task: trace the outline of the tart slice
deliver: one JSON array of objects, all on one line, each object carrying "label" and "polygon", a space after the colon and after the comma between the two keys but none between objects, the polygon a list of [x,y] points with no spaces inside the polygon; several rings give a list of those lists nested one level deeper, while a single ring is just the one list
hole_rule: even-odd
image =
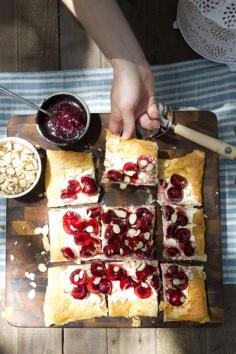
[{"label": "tart slice", "polygon": [[[93,275],[92,272],[91,265],[79,265],[74,266],[49,268],[48,273],[48,284],[46,292],[44,307],[45,326],[60,325],[70,322],[85,319],[95,318],[96,317],[107,316],[107,310],[105,296],[108,286],[106,287],[99,286],[100,278]],[[101,269],[106,268],[102,263],[102,265]],[[92,287],[91,283],[96,285]],[[107,283],[111,285],[111,284],[108,280]]]},{"label": "tart slice", "polygon": [[189,205],[202,206],[202,184],[204,169],[205,152],[199,150],[195,150],[192,152],[182,157],[171,159],[159,160],[159,181],[158,196],[157,198],[160,205],[167,204]]},{"label": "tart slice", "polygon": [[99,188],[95,180],[95,170],[93,161],[93,157],[91,153],[82,153],[70,151],[53,151],[47,150],[47,161],[45,182],[46,186],[46,192],[48,200],[48,207],[54,207],[70,205],[77,205],[81,204],[94,203],[98,201],[99,193]]},{"label": "tart slice", "polygon": [[162,274],[162,278],[164,298],[164,303],[161,305],[164,309],[164,322],[169,321],[192,321],[202,323],[208,322],[209,318],[207,308],[204,279],[205,281],[205,274],[202,267],[198,266],[182,266],[174,264],[161,264]]},{"label": "tart slice", "polygon": [[51,209],[48,213],[49,217],[50,252],[50,260],[54,262],[59,261],[87,259],[93,258],[101,254],[101,245],[100,232],[99,219],[101,211],[101,206],[94,206],[96,207],[80,208]]},{"label": "tart slice", "polygon": [[187,206],[164,205],[162,208],[162,218],[164,241],[164,258],[184,260],[197,260],[206,261],[207,258],[204,252],[205,246],[204,238],[205,228],[203,209],[198,209]]},{"label": "tart slice", "polygon": [[117,183],[125,185],[146,185],[155,186],[157,183],[157,154],[158,148],[157,143],[135,139],[126,140],[107,131],[106,140],[106,151],[104,164],[105,168],[102,179],[102,183]]},{"label": "tart slice", "polygon": [[125,258],[138,259],[152,259],[153,249],[153,231],[155,219],[155,210],[153,206],[144,206],[136,207],[132,206],[126,207],[103,207],[103,211],[101,219],[102,223],[102,250],[104,257],[112,259],[121,259]]},{"label": "tart slice", "polygon": [[142,316],[157,316],[158,312],[158,291],[160,287],[160,283],[158,267],[158,261],[153,261],[151,262],[131,262],[109,263],[107,266],[107,277],[112,283],[112,290],[108,297],[108,302],[109,316],[114,317],[125,316],[123,317]]}]

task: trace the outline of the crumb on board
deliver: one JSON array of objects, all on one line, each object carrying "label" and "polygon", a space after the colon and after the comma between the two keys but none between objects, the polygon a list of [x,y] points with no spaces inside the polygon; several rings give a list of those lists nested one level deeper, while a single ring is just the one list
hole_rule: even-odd
[{"label": "crumb on board", "polygon": [[43,245],[45,251],[48,252],[50,251],[50,245],[47,235],[44,235],[42,239]]},{"label": "crumb on board", "polygon": [[34,234],[36,235],[40,235],[41,233],[44,237],[45,234],[47,236],[49,231],[48,224],[46,224],[42,227],[38,227],[34,229]]},{"label": "crumb on board", "polygon": [[35,297],[35,289],[32,289],[28,292],[27,297],[31,300],[33,300]]},{"label": "crumb on board", "polygon": [[35,287],[37,286],[35,282],[31,282],[29,283],[31,287],[32,286],[33,288],[37,288]]},{"label": "crumb on board", "polygon": [[5,311],[2,311],[1,314],[2,318],[7,319],[5,320],[9,320],[12,319],[13,315],[13,308],[9,306],[7,307],[5,307]]},{"label": "crumb on board", "polygon": [[45,255],[46,253],[46,251],[44,249],[42,252],[41,250],[41,255]]},{"label": "crumb on board", "polygon": [[11,254],[10,257],[10,261],[14,261],[15,258],[13,254]]},{"label": "crumb on board", "polygon": [[207,214],[203,214],[205,219],[207,219],[208,218]]},{"label": "crumb on board", "polygon": [[120,189],[122,189],[122,190],[127,188],[127,184],[125,183],[121,183],[120,185]]},{"label": "crumb on board", "polygon": [[17,239],[14,243],[14,245],[17,245],[18,242]]},{"label": "crumb on board", "polygon": [[140,327],[142,323],[140,318],[136,316],[132,318],[132,327]]},{"label": "crumb on board", "polygon": [[31,246],[31,242],[27,243],[27,246],[30,247]]},{"label": "crumb on board", "polygon": [[41,263],[39,264],[38,265],[38,270],[41,272],[46,272],[47,270],[47,268],[45,264]]},{"label": "crumb on board", "polygon": [[25,277],[33,281],[35,277],[35,273],[33,273],[25,272]]}]

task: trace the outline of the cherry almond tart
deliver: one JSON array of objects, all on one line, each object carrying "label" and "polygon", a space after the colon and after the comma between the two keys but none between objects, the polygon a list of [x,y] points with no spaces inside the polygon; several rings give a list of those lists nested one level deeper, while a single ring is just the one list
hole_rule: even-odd
[{"label": "cherry almond tart", "polygon": [[106,151],[104,165],[104,171],[102,179],[102,183],[117,183],[125,187],[127,185],[146,185],[155,186],[157,183],[157,155],[158,147],[156,143],[148,141],[133,139],[126,140],[116,135],[114,135],[109,131],[107,131],[106,140]]}]

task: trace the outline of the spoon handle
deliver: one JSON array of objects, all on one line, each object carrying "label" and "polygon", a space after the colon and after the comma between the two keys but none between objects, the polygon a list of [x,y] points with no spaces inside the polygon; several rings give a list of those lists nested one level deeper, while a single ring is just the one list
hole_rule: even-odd
[{"label": "spoon handle", "polygon": [[24,103],[25,104],[29,105],[35,109],[40,111],[46,115],[48,115],[48,112],[45,110],[39,107],[35,104],[12,92],[5,88],[0,85],[0,91],[11,97],[16,99]]}]

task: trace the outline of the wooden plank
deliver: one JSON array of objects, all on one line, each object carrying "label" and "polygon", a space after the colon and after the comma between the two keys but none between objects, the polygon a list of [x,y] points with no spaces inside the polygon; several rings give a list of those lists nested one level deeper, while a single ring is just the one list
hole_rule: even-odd
[{"label": "wooden plank", "polygon": [[5,295],[4,290],[0,290],[0,329],[1,327],[0,334],[0,353],[3,354],[16,354],[16,347],[17,329],[8,324],[7,319],[7,314],[11,312],[11,308],[6,309],[4,302]]},{"label": "wooden plank", "polygon": [[187,353],[196,354],[206,354],[206,336],[205,329],[201,328],[190,329],[171,328],[173,329],[156,329],[156,345],[158,354],[189,354]]},{"label": "wooden plank", "polygon": [[201,57],[189,47],[183,38],[179,30],[174,30],[172,26],[173,22],[176,18],[178,0],[169,1],[167,7],[166,0],[157,0],[153,1],[146,1],[146,19],[147,17],[146,26],[146,56],[150,64],[154,65],[195,59]]},{"label": "wooden plank", "polygon": [[21,354],[25,353],[40,354],[40,353],[47,354],[63,354],[62,345],[62,329],[34,329],[18,328],[17,333],[17,353]]},{"label": "wooden plank", "polygon": [[24,0],[18,0],[18,21],[17,44],[17,67],[18,71],[55,70],[59,68],[59,46],[58,23],[58,0],[36,0],[32,1]]},{"label": "wooden plank", "polygon": [[236,285],[225,285],[224,288],[225,317],[224,325],[221,327],[213,329],[206,329],[207,354],[212,354],[210,353],[219,354],[236,354],[236,335],[235,337],[236,330],[236,323],[235,319],[236,313],[236,301],[235,303],[236,295]]},{"label": "wooden plank", "polygon": [[106,329],[64,329],[64,349],[63,354],[79,353],[84,354],[111,354],[107,350],[107,338]]},{"label": "wooden plank", "polygon": [[1,50],[0,63],[0,71],[15,71],[17,67],[17,0],[8,1],[2,0],[0,2],[0,21],[1,25],[0,38],[0,46]]},{"label": "wooden plank", "polygon": [[[135,329],[108,329],[108,353],[111,354],[123,353],[128,354],[134,354],[132,353],[139,354],[147,353],[154,354],[160,354],[157,350],[156,341],[156,331],[153,329],[139,329],[133,328]],[[164,352],[168,354],[168,351]]]},{"label": "wooden plank", "polygon": [[90,37],[79,22],[70,12],[64,4],[60,1],[59,8],[60,6],[60,57],[61,69],[92,68],[101,67],[101,57],[100,50],[93,40]]}]

